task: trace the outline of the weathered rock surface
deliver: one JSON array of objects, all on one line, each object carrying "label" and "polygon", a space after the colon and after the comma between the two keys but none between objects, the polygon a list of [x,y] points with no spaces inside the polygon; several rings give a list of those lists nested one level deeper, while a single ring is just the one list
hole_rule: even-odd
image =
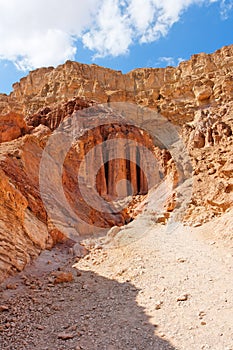
[{"label": "weathered rock surface", "polygon": [[1,116],[0,121],[0,143],[10,141],[18,138],[24,135],[28,130],[28,128],[24,119],[23,115],[20,115],[13,112],[11,112],[3,116]]},{"label": "weathered rock surface", "polygon": [[[0,143],[1,187],[1,225],[0,230],[2,244],[0,254],[0,262],[1,279],[11,271],[22,270],[29,261],[39,253],[41,249],[49,248],[58,241],[64,240],[68,229],[71,234],[83,235],[93,233],[93,227],[108,228],[114,225],[123,225],[131,219],[128,211],[124,209],[114,212],[112,200],[126,196],[147,193],[147,181],[140,170],[140,160],[136,163],[137,149],[130,148],[132,140],[137,142],[156,153],[159,162],[161,155],[159,149],[154,147],[152,140],[148,134],[140,132],[135,126],[121,124],[119,115],[116,119],[110,109],[94,106],[90,115],[84,112],[79,121],[76,137],[80,136],[67,153],[63,161],[60,157],[64,152],[65,142],[61,137],[55,152],[63,167],[62,182],[66,198],[75,215],[81,222],[70,216],[62,201],[57,206],[54,210],[55,217],[52,222],[48,216],[42,200],[39,183],[41,174],[40,169],[43,150],[52,132],[63,120],[68,121],[64,125],[65,129],[77,111],[93,104],[78,98],[66,103],[43,110],[25,119],[27,134],[10,141]],[[103,166],[99,169],[96,177],[85,190],[86,197],[83,199],[78,178],[79,168],[86,154],[96,145],[99,145],[86,167],[91,168],[95,163],[96,159],[100,159]],[[47,173],[45,168],[45,177],[51,177],[55,191],[51,190],[48,184],[46,189],[50,197],[51,207],[58,201],[57,193],[60,185],[60,172],[55,168],[52,174]],[[112,159],[104,150],[104,142],[114,137],[127,139],[127,146],[112,149]],[[127,180],[133,184],[132,188],[128,188],[126,181],[125,191],[117,194],[116,181]],[[92,187],[96,187],[101,197],[105,199],[98,211],[98,204],[93,197]],[[106,123],[98,127],[98,118],[101,112]],[[126,157],[127,152],[129,156],[127,161]],[[161,163],[161,174],[163,169]],[[65,211],[65,221],[63,215]]]},{"label": "weathered rock surface", "polygon": [[158,110],[162,115],[175,122],[182,124],[193,119],[195,111],[210,105],[219,106],[232,100],[233,94],[232,88],[233,54],[233,45],[222,48],[213,54],[205,54],[193,55],[189,61],[181,62],[178,67],[136,69],[126,74],[94,65],[89,65],[68,61],[54,69],[53,67],[38,69],[32,72],[26,77],[13,85],[14,91],[8,96],[0,94],[0,114],[4,114],[13,110],[22,113],[26,116],[36,113],[40,109],[55,104],[70,100],[74,97],[83,97],[100,102],[129,101]]},{"label": "weathered rock surface", "polygon": [[192,223],[196,221],[202,223],[222,214],[233,206],[233,137],[232,133],[233,129],[233,103],[231,102],[221,108],[210,107],[201,112],[198,112],[193,122],[184,126],[184,134],[187,138],[186,141],[193,163],[194,172],[193,175],[193,193],[191,202],[187,214],[186,218],[188,222]]},{"label": "weathered rock surface", "polygon": [[[0,162],[1,166],[0,231],[1,238],[0,257],[0,279],[10,272],[23,269],[26,264],[43,249],[64,238],[63,233],[50,222],[40,196],[39,185],[39,171],[41,156],[49,136],[64,121],[72,120],[75,114],[89,107],[95,108],[97,102],[131,102],[150,108],[181,128],[180,131],[191,157],[193,165],[193,194],[185,219],[189,224],[206,221],[227,211],[233,204],[233,134],[233,46],[227,46],[210,55],[204,53],[192,56],[190,60],[180,63],[179,67],[137,69],[126,74],[97,66],[68,61],[63,65],[35,70],[15,84],[10,95],[0,94]],[[114,149],[112,156],[118,160],[105,160],[103,150],[93,156],[102,159],[105,165],[99,169],[96,179],[96,188],[100,195],[110,203],[104,204],[110,209],[113,201],[120,193],[121,197],[146,193],[148,189],[147,181],[137,165],[137,150],[131,146],[133,140],[140,143],[153,152],[158,160],[161,176],[170,176],[175,185],[178,181],[178,177],[171,154],[154,146],[150,135],[132,126],[125,126],[118,117],[116,124],[112,122],[99,127],[96,118],[85,113],[78,130],[83,130],[80,140],[69,150],[64,162],[63,183],[65,195],[76,214],[85,221],[104,227],[125,224],[130,218],[130,211],[124,210],[115,216],[110,212],[103,217],[97,210],[90,207],[81,197],[77,182],[77,173],[83,157],[94,146],[100,145],[114,137],[127,139],[128,145],[123,149]],[[176,196],[174,192],[167,201],[165,211],[173,211],[176,205]],[[102,112],[106,120],[113,117],[110,110],[105,108]],[[116,181],[125,181],[121,194],[116,187]],[[91,201],[92,194],[87,189],[86,198]],[[82,227],[78,227],[79,233],[84,234]],[[54,183],[58,182],[55,174],[53,174]],[[129,161],[123,159],[127,153]],[[62,150],[62,142],[58,148]],[[59,210],[64,210],[60,205]]]}]

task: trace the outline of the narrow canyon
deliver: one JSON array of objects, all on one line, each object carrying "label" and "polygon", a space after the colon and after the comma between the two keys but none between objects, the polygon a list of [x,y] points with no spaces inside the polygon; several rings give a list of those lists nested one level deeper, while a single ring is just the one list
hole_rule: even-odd
[{"label": "narrow canyon", "polygon": [[[42,265],[48,275],[60,264],[65,264],[66,259],[73,261],[69,254],[78,248],[76,268],[84,271],[75,280],[76,285],[83,278],[79,298],[85,298],[85,287],[94,293],[99,293],[92,281],[96,280],[102,287],[107,286],[114,270],[115,284],[111,294],[118,293],[127,305],[126,294],[135,298],[135,290],[128,283],[135,278],[135,289],[145,288],[149,300],[149,289],[144,284],[152,278],[153,273],[146,272],[145,281],[138,278],[145,273],[134,270],[129,259],[137,259],[139,265],[148,265],[152,272],[152,264],[147,258],[151,256],[154,264],[162,301],[157,303],[157,310],[162,309],[167,288],[166,278],[173,275],[167,269],[173,258],[182,266],[195,260],[191,246],[202,249],[200,259],[204,265],[208,263],[204,256],[209,256],[212,274],[220,269],[201,238],[230,247],[232,243],[233,173],[233,44],[222,48],[214,53],[193,55],[188,61],[181,62],[178,67],[136,69],[126,74],[106,68],[69,61],[57,67],[41,68],[33,71],[13,85],[13,90],[9,95],[0,94],[0,279],[5,297],[20,298],[11,283],[3,284],[11,278],[21,286],[18,275],[36,290],[42,289],[45,297],[50,287],[55,289],[59,298],[63,298],[58,275],[49,276],[45,286],[40,270]],[[150,327],[146,327],[146,320],[142,320],[144,331],[152,337],[151,343],[143,343],[143,331],[138,349],[176,349],[164,341],[162,335],[154,342]],[[160,259],[153,254],[157,248],[168,252],[167,261],[161,261],[164,269],[164,282],[158,270]],[[75,329],[69,328],[58,337],[59,341],[72,340]],[[189,294],[181,290],[175,304],[189,303]],[[175,238],[179,239],[180,256],[172,257]],[[176,232],[164,239],[164,249],[158,237],[169,230]],[[61,282],[73,282],[70,266]],[[37,302],[29,298],[26,308],[34,309]],[[116,253],[111,245],[114,240],[123,249]],[[14,349],[28,349],[34,345],[29,342]],[[79,312],[83,314],[88,313],[82,299]],[[201,349],[233,349],[229,347],[217,347],[213,345]],[[94,349],[88,342],[76,349]],[[8,312],[8,306],[0,305],[0,314]],[[38,349],[49,349],[41,339]],[[13,349],[4,337],[4,349]],[[123,349],[122,342],[118,347],[110,346],[105,349]],[[108,297],[103,293],[100,300],[103,305]],[[89,304],[98,309],[89,294]],[[5,328],[10,321],[4,321],[0,334]],[[176,231],[176,225],[180,225],[181,238]],[[129,349],[136,349],[129,338]],[[35,274],[34,283],[30,278],[30,271]],[[183,348],[187,348],[188,340],[184,338]],[[57,349],[67,348],[57,342]],[[68,286],[64,293],[71,297]],[[161,319],[167,332],[166,319]],[[87,328],[95,322],[90,318]],[[97,309],[97,321],[102,318]],[[92,282],[86,287],[85,278]],[[100,338],[97,346],[104,346]],[[188,258],[183,258],[186,247]],[[224,279],[230,276],[230,267]],[[170,303],[166,312],[172,312]],[[43,319],[41,331],[46,327]],[[101,329],[99,335],[108,331]],[[131,327],[137,317],[135,313]],[[41,264],[36,273],[36,268],[37,264]],[[197,276],[197,280],[202,284],[202,280]],[[143,318],[139,309],[137,314]]]}]

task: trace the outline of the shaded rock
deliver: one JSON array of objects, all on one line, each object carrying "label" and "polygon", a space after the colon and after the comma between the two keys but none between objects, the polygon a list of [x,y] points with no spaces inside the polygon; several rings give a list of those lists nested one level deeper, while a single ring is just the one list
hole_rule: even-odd
[{"label": "shaded rock", "polygon": [[57,272],[55,275],[54,284],[65,283],[71,282],[75,279],[74,278],[71,272]]},{"label": "shaded rock", "polygon": [[76,243],[72,248],[72,253],[74,257],[78,258],[82,258],[88,254],[88,250],[83,246],[78,243]]}]

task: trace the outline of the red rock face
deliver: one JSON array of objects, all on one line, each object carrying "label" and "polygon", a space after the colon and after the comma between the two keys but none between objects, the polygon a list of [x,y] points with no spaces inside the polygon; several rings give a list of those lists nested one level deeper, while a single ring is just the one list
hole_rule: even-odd
[{"label": "red rock face", "polygon": [[[84,153],[86,153],[93,147],[100,145],[94,157],[101,159],[101,163],[103,164],[99,170],[96,177],[96,184],[98,192],[104,197],[113,200],[119,197],[123,198],[131,195],[142,194],[146,194],[148,191],[148,185],[146,175],[143,171],[141,164],[143,155],[136,146],[136,144],[141,145],[152,152],[156,151],[152,140],[148,134],[144,132],[143,135],[137,127],[131,125],[119,124],[102,125],[100,128],[94,129],[91,135],[86,135],[81,139],[84,147]],[[126,141],[122,144],[115,142],[121,146],[109,152],[105,151],[105,147],[109,140],[122,140]],[[122,181],[123,181],[119,189],[117,191],[117,184]]]},{"label": "red rock face", "polygon": [[52,131],[59,127],[63,120],[71,116],[73,113],[92,106],[94,102],[90,101],[86,101],[81,98],[73,98],[73,99],[65,103],[54,105],[56,106],[41,108],[37,113],[29,115],[25,118],[27,125],[34,128],[40,125],[44,125],[48,127]]},{"label": "red rock face", "polygon": [[[79,130],[87,130],[70,149],[66,155],[63,167],[62,181],[66,198],[72,209],[74,214],[90,227],[109,228],[116,225],[123,225],[131,219],[128,210],[123,209],[116,213],[113,209],[113,201],[127,196],[147,193],[148,187],[147,180],[140,168],[140,153],[132,142],[136,142],[153,152],[160,162],[160,154],[158,148],[154,147],[151,137],[146,133],[141,131],[136,127],[122,123],[108,123],[95,127],[95,120],[98,125],[98,119],[92,115],[80,118]],[[0,247],[0,263],[1,279],[11,272],[17,270],[22,270],[32,257],[36,256],[40,250],[50,246],[58,241],[64,240],[66,232],[57,227],[56,223],[52,222],[48,216],[41,197],[39,182],[40,165],[44,149],[53,129],[64,121],[68,121],[73,118],[75,112],[94,103],[75,99],[61,106],[41,111],[27,119],[28,125],[22,123],[27,131],[26,136],[15,135],[16,139],[9,142],[2,142],[0,146],[1,185],[1,200],[0,204],[2,225],[0,229],[2,241],[7,242]],[[94,149],[92,160],[84,165],[91,174],[96,159],[99,158],[101,166],[93,179],[90,188],[86,188],[85,192],[88,200],[83,199],[78,180],[79,167],[87,153]],[[106,141],[125,139],[126,146],[112,148],[112,154],[106,153],[104,147]],[[104,207],[98,208],[93,207],[92,188],[96,187],[98,193],[104,200]],[[91,233],[86,226],[79,224],[76,228],[79,235]],[[51,180],[54,184],[59,183],[56,172]],[[111,112],[103,110],[106,115],[106,120],[112,117]],[[64,210],[62,202],[58,207],[58,220],[60,211]],[[117,190],[117,183],[122,180],[126,183],[122,185]],[[68,215],[65,225],[71,225]],[[57,152],[62,151],[62,141]],[[129,182],[133,184],[129,188]]]}]

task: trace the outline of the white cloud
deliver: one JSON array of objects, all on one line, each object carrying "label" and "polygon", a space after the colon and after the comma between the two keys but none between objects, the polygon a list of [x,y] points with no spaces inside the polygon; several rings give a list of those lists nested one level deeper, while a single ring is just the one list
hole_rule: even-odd
[{"label": "white cloud", "polygon": [[174,66],[176,65],[175,60],[173,57],[160,57],[158,60],[158,64],[163,63],[164,63],[168,66]]},{"label": "white cloud", "polygon": [[186,60],[185,58],[180,57],[177,59],[177,63],[178,65],[182,62]]},{"label": "white cloud", "polygon": [[75,40],[79,38],[84,30],[92,26],[94,13],[96,9],[100,4],[102,0],[87,0],[83,1],[71,0],[7,0],[0,0],[0,58],[13,61],[19,69],[29,69],[47,65],[56,65],[68,59],[74,59],[76,51]]},{"label": "white cloud", "polygon": [[233,6],[233,0],[115,0],[32,0],[0,0],[0,59],[6,59],[12,61],[20,69],[29,69],[61,63],[68,59],[75,59],[77,41],[92,51],[95,57],[103,57],[109,55],[116,56],[127,53],[133,43],[153,42],[162,36],[166,36],[172,25],[178,21],[186,9],[193,4],[206,5],[219,2],[221,9],[222,18],[226,19]]},{"label": "white cloud", "polygon": [[86,47],[92,50],[97,52],[96,56],[100,57],[108,55],[116,56],[127,53],[129,47],[132,42],[132,38],[133,34],[126,14],[122,10],[121,12],[121,7],[125,8],[125,3],[121,2],[117,0],[103,0],[101,6],[96,14],[95,20],[95,24],[93,26],[87,33],[83,35],[83,42]]},{"label": "white cloud", "polygon": [[222,0],[221,3],[221,16],[223,20],[224,20],[228,19],[229,15],[229,14],[232,10],[233,8],[233,0]]},{"label": "white cloud", "polygon": [[162,65],[169,66],[175,66],[180,65],[178,64],[185,60],[184,58],[178,57],[180,58],[170,57],[165,56],[163,57],[159,57],[158,61],[155,64],[156,67],[158,67]]}]

